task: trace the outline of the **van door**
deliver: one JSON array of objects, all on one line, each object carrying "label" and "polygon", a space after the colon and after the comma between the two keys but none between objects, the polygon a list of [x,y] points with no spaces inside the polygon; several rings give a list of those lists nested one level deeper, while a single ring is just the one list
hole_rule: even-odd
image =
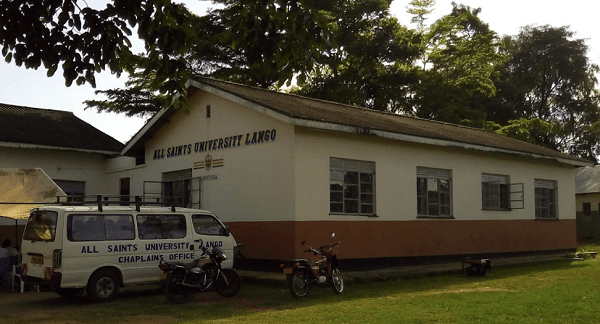
[{"label": "van door", "polygon": [[196,257],[191,245],[187,219],[186,215],[180,214],[163,214],[141,213],[136,216],[136,222],[138,231],[139,245],[136,250],[136,254],[130,264],[128,268],[123,270],[123,279],[125,283],[149,282],[158,280],[160,274],[162,273],[158,267],[159,261],[164,260],[170,262],[188,262],[193,261]]},{"label": "van door", "polygon": [[194,240],[194,244],[198,254],[201,253],[197,241],[201,239],[205,247],[209,249],[216,247],[220,247],[227,254],[227,259],[222,263],[223,268],[233,268],[234,250],[236,243],[234,238],[226,228],[214,215],[206,214],[192,214],[192,220],[194,229],[193,234]]},{"label": "van door", "polygon": [[27,276],[35,278],[39,280],[49,279],[47,276],[51,275],[54,269],[61,264],[56,264],[60,259],[60,253],[63,241],[62,237],[63,233],[62,227],[63,219],[62,214],[53,210],[46,210],[34,209],[31,213],[24,231],[21,248],[22,258],[22,262],[25,266],[23,270]]}]

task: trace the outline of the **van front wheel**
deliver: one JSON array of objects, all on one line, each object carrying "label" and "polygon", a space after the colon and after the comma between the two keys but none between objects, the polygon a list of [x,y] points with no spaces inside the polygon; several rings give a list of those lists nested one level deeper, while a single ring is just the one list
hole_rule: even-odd
[{"label": "van front wheel", "polygon": [[119,282],[117,277],[113,271],[106,269],[104,270],[100,270],[93,274],[89,281],[87,289],[88,295],[89,300],[95,302],[105,302],[109,301],[117,295],[119,290]]}]

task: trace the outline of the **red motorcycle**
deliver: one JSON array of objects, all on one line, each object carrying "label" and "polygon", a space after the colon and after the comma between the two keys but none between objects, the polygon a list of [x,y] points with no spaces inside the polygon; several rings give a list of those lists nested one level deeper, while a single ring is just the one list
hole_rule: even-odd
[{"label": "red motorcycle", "polygon": [[[312,287],[318,286],[325,287],[331,286],[336,294],[342,294],[344,287],[344,281],[340,271],[337,267],[338,260],[336,255],[341,241],[328,243],[316,249],[309,246],[304,252],[310,252],[323,257],[315,262],[305,259],[296,259],[292,261],[283,262],[281,266],[283,273],[287,275],[287,280],[288,286],[293,297],[298,298],[306,296]],[[335,239],[335,232],[330,236]],[[305,241],[302,241],[301,245],[305,245]]]}]

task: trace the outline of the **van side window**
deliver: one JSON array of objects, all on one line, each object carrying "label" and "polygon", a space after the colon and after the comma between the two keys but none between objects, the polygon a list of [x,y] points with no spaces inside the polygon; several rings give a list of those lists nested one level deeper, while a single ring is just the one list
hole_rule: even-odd
[{"label": "van side window", "polygon": [[68,216],[67,227],[67,236],[69,241],[95,241],[118,240],[130,240],[134,239],[134,235],[133,217],[130,215],[108,215],[72,214]]},{"label": "van side window", "polygon": [[137,215],[138,234],[140,239],[162,239],[185,238],[187,229],[185,216],[181,215],[174,215],[170,214],[168,215]]},{"label": "van side window", "polygon": [[192,215],[192,219],[194,228],[196,233],[206,235],[214,235],[225,236],[225,228],[220,224],[216,218],[210,215]]}]

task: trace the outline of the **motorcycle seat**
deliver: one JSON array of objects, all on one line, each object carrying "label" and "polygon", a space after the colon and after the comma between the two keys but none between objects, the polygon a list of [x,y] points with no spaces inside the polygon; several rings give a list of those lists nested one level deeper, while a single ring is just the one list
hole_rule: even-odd
[{"label": "motorcycle seat", "polygon": [[185,267],[187,269],[191,269],[197,266],[197,260],[192,260],[194,261],[186,262],[171,262],[171,264],[178,265]]}]

